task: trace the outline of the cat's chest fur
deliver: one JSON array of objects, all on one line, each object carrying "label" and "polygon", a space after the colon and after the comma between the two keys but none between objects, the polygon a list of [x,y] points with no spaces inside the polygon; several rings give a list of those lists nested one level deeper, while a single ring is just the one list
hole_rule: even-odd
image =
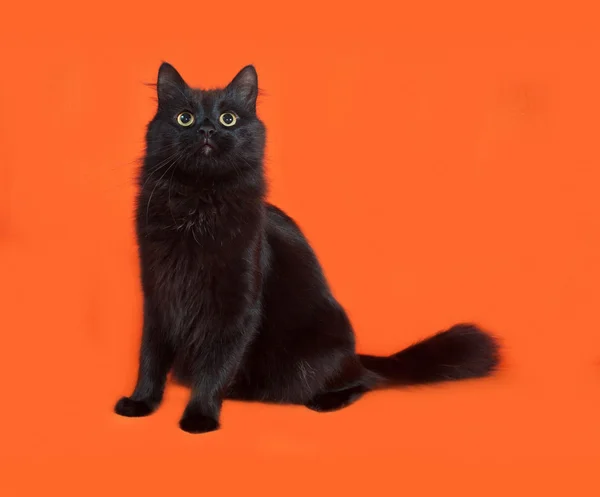
[{"label": "cat's chest fur", "polygon": [[141,192],[138,203],[138,228],[140,237],[165,241],[169,240],[175,244],[190,243],[197,246],[197,250],[204,251],[209,256],[211,251],[228,252],[241,251],[254,236],[263,215],[262,199],[255,196],[248,196],[242,191],[185,188],[160,191],[158,194],[146,191]]},{"label": "cat's chest fur", "polygon": [[[195,320],[196,324],[205,319],[212,319],[216,316],[240,316],[247,304],[248,296],[254,282],[254,256],[260,236],[264,214],[264,206],[261,201],[250,201],[237,194],[224,195],[219,193],[178,195],[160,195],[152,200],[151,209],[144,209],[144,192],[141,192],[138,211],[139,248],[142,265],[142,277],[145,293],[157,301],[167,303],[161,312],[172,320],[184,320],[176,328],[189,329],[189,319]],[[151,213],[146,221],[147,210]]]},{"label": "cat's chest fur", "polygon": [[203,240],[205,244],[216,242],[223,247],[229,240],[233,240],[241,234],[245,216],[243,210],[235,203],[235,199],[229,201],[218,198],[192,198],[181,201],[173,201],[169,207],[170,212],[173,212],[173,223],[172,230],[184,238],[190,234],[198,241]]}]

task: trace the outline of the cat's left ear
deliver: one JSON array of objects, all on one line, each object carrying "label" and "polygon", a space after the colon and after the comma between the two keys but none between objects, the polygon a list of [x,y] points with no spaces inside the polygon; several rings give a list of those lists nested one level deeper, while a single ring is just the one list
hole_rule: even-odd
[{"label": "cat's left ear", "polygon": [[256,101],[258,94],[258,77],[254,66],[248,65],[242,69],[230,83],[227,88],[235,93],[237,97],[241,99],[247,106],[253,110],[256,108]]},{"label": "cat's left ear", "polygon": [[157,84],[157,93],[159,102],[163,102],[183,97],[185,97],[184,91],[189,87],[175,68],[171,65],[169,63],[163,62],[159,69]]}]

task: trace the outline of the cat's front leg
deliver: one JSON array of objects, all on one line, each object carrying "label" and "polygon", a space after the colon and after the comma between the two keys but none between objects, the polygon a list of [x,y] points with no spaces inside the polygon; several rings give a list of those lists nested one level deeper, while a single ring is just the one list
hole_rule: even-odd
[{"label": "cat's front leg", "polygon": [[163,330],[159,325],[157,319],[150,315],[147,304],[145,306],[142,339],[139,361],[138,379],[133,394],[129,397],[122,397],[117,403],[114,410],[119,415],[130,417],[136,417],[147,416],[156,410],[161,403],[167,376],[173,362],[173,351]]},{"label": "cat's front leg", "polygon": [[256,331],[256,320],[248,317],[238,323],[216,328],[206,337],[202,344],[202,349],[196,361],[191,396],[180,422],[180,429],[190,433],[201,433],[213,431],[218,429],[221,408],[224,396],[228,386],[239,369],[242,358]]}]

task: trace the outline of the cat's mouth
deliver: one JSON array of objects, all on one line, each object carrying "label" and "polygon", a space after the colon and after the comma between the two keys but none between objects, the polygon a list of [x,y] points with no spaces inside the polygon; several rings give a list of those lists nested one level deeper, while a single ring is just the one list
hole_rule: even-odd
[{"label": "cat's mouth", "polygon": [[210,139],[209,138],[205,138],[202,144],[200,149],[202,154],[207,156],[212,154],[213,153],[214,153],[217,148],[215,143]]}]

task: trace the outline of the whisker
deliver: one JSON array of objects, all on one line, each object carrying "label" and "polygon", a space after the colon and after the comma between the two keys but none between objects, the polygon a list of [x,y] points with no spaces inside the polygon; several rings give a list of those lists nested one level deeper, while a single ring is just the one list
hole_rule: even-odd
[{"label": "whisker", "polygon": [[154,174],[164,167],[166,167],[173,158],[181,154],[181,151],[178,151],[169,156],[169,157],[153,167],[149,172],[149,174],[145,181],[140,190],[143,190],[146,185],[150,180]]},{"label": "whisker", "polygon": [[174,167],[179,159],[181,158],[183,152],[179,152],[176,157],[163,173],[154,186],[147,203],[146,216],[146,223],[148,223],[149,213],[150,204],[155,191],[163,177],[168,173],[170,169]]}]

